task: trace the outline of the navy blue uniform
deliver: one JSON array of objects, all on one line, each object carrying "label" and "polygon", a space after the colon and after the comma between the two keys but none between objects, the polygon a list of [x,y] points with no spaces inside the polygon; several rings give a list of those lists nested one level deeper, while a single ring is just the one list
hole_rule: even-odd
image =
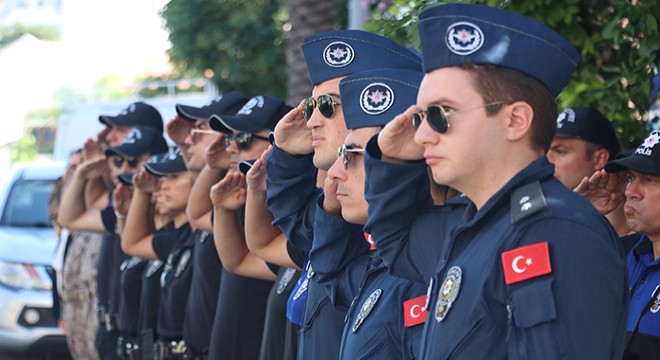
[{"label": "navy blue uniform", "polygon": [[[627,279],[623,255],[615,233],[607,221],[584,199],[567,189],[553,177],[554,168],[545,158],[537,159],[515,176],[478,211],[471,203],[463,212],[446,207],[439,210],[430,207],[428,176],[424,162],[402,165],[384,163],[377,160],[379,151],[375,137],[368,145],[365,157],[366,183],[365,196],[369,204],[369,221],[366,228],[373,236],[382,258],[393,274],[419,281],[432,280],[420,357],[424,359],[545,358],[598,359],[621,358],[625,339],[625,322],[627,318]],[[552,270],[525,278],[528,268],[543,269],[543,257],[533,256],[525,246],[547,243],[544,253]],[[512,250],[522,251],[521,256],[507,261]],[[514,282],[511,274],[522,276],[522,280]]]},{"label": "navy blue uniform", "polygon": [[[316,272],[320,282],[328,292],[335,306],[343,309],[348,308],[340,349],[340,359],[416,359],[423,328],[419,323],[406,325],[404,309],[404,303],[416,298],[425,298],[426,289],[425,285],[389,275],[386,267],[378,255],[378,251],[371,252],[363,234],[362,226],[347,223],[341,216],[332,216],[322,210],[322,196],[317,207],[314,244],[310,256],[316,267]],[[416,309],[412,308],[412,317],[425,316],[418,304]]]},{"label": "navy blue uniform", "polygon": [[638,332],[631,338],[628,350],[640,359],[657,359],[660,355],[660,259],[655,259],[651,241],[644,235],[636,234],[639,240],[628,255],[627,259],[631,288],[631,294],[630,311],[627,326],[627,330],[630,336],[638,323]]},{"label": "navy blue uniform", "polygon": [[[275,145],[269,155],[266,169],[267,181],[267,204],[275,219],[273,224],[278,226],[293,245],[300,250],[308,252],[311,248],[314,233],[315,203],[322,190],[316,187],[317,170],[313,164],[311,155],[296,157],[287,154]],[[317,283],[317,279],[314,275],[314,264],[310,261],[311,265],[307,272],[307,295],[303,319],[300,330],[298,349],[298,359],[336,359],[339,354],[339,347],[345,312],[333,307],[326,291]]]},{"label": "navy blue uniform", "polygon": [[183,327],[183,336],[189,350],[194,354],[204,354],[208,352],[220,285],[222,268],[215,246],[213,236],[207,232],[197,229],[194,234],[194,259],[192,263],[192,281]]},{"label": "navy blue uniform", "polygon": [[[259,358],[261,360],[279,360],[284,359],[285,347],[287,341],[287,337],[291,336],[290,326],[287,325],[288,321],[286,315],[287,305],[287,301],[291,292],[300,276],[300,271],[291,268],[283,267],[272,267],[271,270],[276,270],[277,277],[271,289],[267,300],[266,315],[264,329]],[[292,357],[287,358],[292,360]]]},{"label": "navy blue uniform", "polygon": [[164,341],[180,340],[182,338],[185,309],[188,299],[193,270],[191,264],[193,260],[194,241],[189,224],[187,223],[176,229],[172,237],[158,239],[154,238],[152,242],[153,249],[161,261],[165,261],[165,267],[162,274],[160,283],[161,287],[160,303],[156,328],[160,339]]},{"label": "navy blue uniform", "polygon": [[118,359],[116,352],[117,341],[119,336],[117,320],[117,316],[120,299],[120,266],[128,257],[121,249],[120,237],[117,233],[117,222],[112,203],[112,197],[109,195],[109,205],[105,209],[101,211],[101,217],[104,227],[111,234],[103,236],[99,256],[99,260],[97,266],[97,288],[100,316],[100,324],[96,340],[96,346],[102,359]]}]

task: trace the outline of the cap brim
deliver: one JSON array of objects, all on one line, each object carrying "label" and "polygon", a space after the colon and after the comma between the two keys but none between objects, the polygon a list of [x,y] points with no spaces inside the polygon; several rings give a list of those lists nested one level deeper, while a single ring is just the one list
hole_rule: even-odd
[{"label": "cap brim", "polygon": [[133,185],[132,181],[133,173],[124,173],[117,176],[118,180],[125,185],[133,186],[131,185]]},{"label": "cap brim", "polygon": [[147,171],[157,176],[167,176],[179,174],[187,172],[187,169],[184,162],[182,158],[176,158],[178,159],[169,161],[150,164],[145,164],[144,167]]},{"label": "cap brim", "polygon": [[264,129],[253,123],[246,121],[243,119],[231,116],[224,116],[220,117],[216,115],[213,115],[210,120],[210,125],[212,129],[219,132],[228,133],[236,132],[251,133],[256,133],[269,129]]},{"label": "cap brim", "polygon": [[197,107],[179,104],[175,106],[177,112],[179,116],[186,120],[191,121],[204,120],[208,121],[211,114]]},{"label": "cap brim", "polygon": [[604,167],[606,172],[613,173],[628,170],[632,170],[643,174],[652,175],[660,175],[660,164],[648,158],[636,155],[635,154],[608,162]]},{"label": "cap brim", "polygon": [[133,126],[126,121],[125,118],[113,116],[100,115],[102,116],[99,116],[99,121],[107,126],[113,127],[122,126],[122,127],[129,126]]},{"label": "cap brim", "polygon": [[241,173],[246,174],[252,167],[256,160],[243,160],[238,163],[238,168]]},{"label": "cap brim", "polygon": [[115,155],[120,156],[126,158],[134,158],[138,157],[143,154],[134,146],[121,145],[116,147],[105,149],[105,156],[111,156]]}]

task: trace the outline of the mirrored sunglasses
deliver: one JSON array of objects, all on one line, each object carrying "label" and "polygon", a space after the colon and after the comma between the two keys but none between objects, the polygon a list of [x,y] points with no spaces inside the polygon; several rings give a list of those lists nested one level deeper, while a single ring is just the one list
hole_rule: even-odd
[{"label": "mirrored sunglasses", "polygon": [[229,147],[233,140],[236,144],[237,148],[241,150],[245,150],[249,148],[251,144],[252,139],[256,139],[266,141],[270,140],[266,137],[261,136],[250,133],[240,133],[238,134],[227,134],[225,137],[225,147]]},{"label": "mirrored sunglasses", "polygon": [[328,94],[318,96],[317,100],[312,97],[305,99],[303,104],[304,108],[303,114],[306,121],[309,121],[313,113],[315,108],[319,108],[318,109],[321,115],[328,119],[333,117],[335,112],[335,107],[342,104],[337,103],[332,95]]},{"label": "mirrored sunglasses", "polygon": [[338,158],[342,158],[345,170],[347,168],[351,160],[349,153],[362,153],[366,150],[364,148],[360,148],[348,147],[344,144],[339,148],[338,153]]},{"label": "mirrored sunglasses", "polygon": [[127,162],[128,166],[128,167],[133,169],[137,167],[139,163],[139,159],[131,158],[126,158],[119,156],[113,156],[111,159],[113,166],[117,168],[121,168],[124,162]]},{"label": "mirrored sunglasses", "polygon": [[416,132],[420,126],[423,120],[426,120],[431,128],[438,133],[445,134],[448,130],[450,126],[448,122],[448,118],[452,113],[465,112],[485,107],[504,104],[502,102],[498,101],[463,110],[456,110],[440,105],[430,105],[427,109],[416,112],[412,114],[412,125]]}]

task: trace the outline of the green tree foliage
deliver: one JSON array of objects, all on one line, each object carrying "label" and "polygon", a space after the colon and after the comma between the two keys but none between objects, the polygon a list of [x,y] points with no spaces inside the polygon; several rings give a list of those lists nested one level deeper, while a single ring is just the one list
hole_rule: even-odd
[{"label": "green tree foliage", "polygon": [[[648,132],[644,125],[646,118],[645,114],[650,102],[648,96],[651,85],[652,68],[657,64],[660,46],[658,26],[660,19],[660,0],[564,0],[560,2],[551,0],[476,0],[463,3],[479,3],[503,8],[535,19],[551,27],[569,39],[581,52],[582,62],[573,76],[573,80],[559,97],[559,108],[570,106],[594,106],[616,123],[620,138],[626,147],[636,146]],[[367,30],[381,34],[419,49],[419,41],[416,24],[418,14],[425,9],[443,2],[435,0],[383,0],[377,1],[371,0],[372,18],[366,26]]]},{"label": "green tree foliage", "polygon": [[18,24],[7,27],[0,28],[0,50],[25,34],[30,34],[42,40],[48,40],[52,41],[61,40],[61,34],[55,27],[49,27],[33,25],[27,25]]},{"label": "green tree foliage", "polygon": [[170,51],[171,60],[182,74],[189,77],[202,76],[210,77],[222,92],[240,91],[249,96],[260,94],[267,94],[286,99],[286,75],[285,68],[283,26],[287,19],[278,0],[220,0],[216,1],[200,0],[170,0],[161,11],[172,47]]},{"label": "green tree foliage", "polygon": [[11,159],[12,163],[23,162],[27,162],[34,161],[37,157],[37,148],[36,139],[30,134],[28,134],[23,137],[10,145],[11,151]]}]

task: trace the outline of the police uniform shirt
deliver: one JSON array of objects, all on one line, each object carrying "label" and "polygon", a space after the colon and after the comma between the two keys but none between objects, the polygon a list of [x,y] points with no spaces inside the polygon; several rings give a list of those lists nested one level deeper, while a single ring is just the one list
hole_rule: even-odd
[{"label": "police uniform shirt", "polygon": [[421,311],[427,290],[425,284],[391,276],[379,256],[377,250],[372,252],[360,225],[347,223],[341,216],[329,215],[322,208],[323,196],[318,200],[315,227],[314,242],[310,257],[315,266],[315,272],[336,307],[348,308],[341,341],[339,359],[416,359],[423,328],[422,321],[425,314]]},{"label": "police uniform shirt", "polygon": [[269,292],[274,282],[244,277],[228,272],[223,268],[215,318],[213,323],[212,338],[209,351],[209,359],[258,359],[264,326],[266,304]]},{"label": "police uniform shirt", "polygon": [[272,270],[276,270],[277,278],[273,284],[267,299],[265,323],[259,358],[261,360],[280,360],[284,358],[285,346],[287,342],[287,337],[291,335],[287,328],[287,319],[286,314],[288,298],[295,284],[300,276],[300,271],[291,268],[283,267],[273,267],[269,264]]},{"label": "police uniform shirt", "polygon": [[131,257],[123,262],[120,268],[121,273],[120,278],[120,300],[118,310],[118,325],[120,334],[126,338],[136,339],[138,335],[138,328],[140,305],[140,299],[143,273],[148,262],[137,257]]},{"label": "police uniform shirt", "polygon": [[627,331],[630,335],[638,323],[638,332],[632,337],[628,350],[638,359],[657,359],[660,353],[660,259],[655,259],[651,241],[644,235],[636,234],[639,240],[628,255],[627,260],[631,292],[630,309],[627,326]]},{"label": "police uniform shirt", "polygon": [[156,329],[161,340],[165,341],[182,339],[185,309],[189,295],[190,286],[192,278],[192,268],[194,240],[189,224],[187,223],[177,229],[170,239],[161,239],[160,243],[152,240],[153,248],[159,259],[165,262],[165,267],[161,276],[161,296]]},{"label": "police uniform shirt", "polygon": [[[366,186],[365,196],[369,201],[369,220],[366,230],[372,234],[384,260],[393,271],[432,280],[420,357],[424,359],[537,358],[621,358],[624,344],[627,301],[627,281],[623,256],[614,230],[588,201],[567,189],[553,177],[554,168],[545,158],[537,159],[515,176],[478,211],[470,204],[464,213],[464,218],[455,228],[446,224],[446,215],[435,213],[435,222],[417,223],[416,218],[425,219],[423,211],[429,200],[420,198],[416,193],[427,192],[429,187],[411,188],[409,177],[414,173],[427,178],[424,163],[384,166],[375,158],[377,143],[372,139],[365,154]],[[428,257],[439,252],[434,247],[440,248],[441,259]],[[428,273],[428,264],[437,264],[435,271]],[[407,171],[417,166],[419,171]]]},{"label": "police uniform shirt", "polygon": [[216,249],[212,234],[197,229],[194,233],[195,242],[194,247],[194,260],[192,266],[193,275],[183,328],[183,337],[187,345],[194,353],[198,354],[208,350],[209,346],[218,297],[221,278],[222,268]]},{"label": "police uniform shirt", "polygon": [[120,292],[120,266],[129,257],[122,251],[120,237],[117,233],[117,223],[111,197],[110,198],[109,205],[101,211],[101,217],[105,228],[111,234],[103,236],[99,257],[98,268],[97,272],[99,300],[100,304],[107,307],[110,312],[116,315],[118,308]]}]

